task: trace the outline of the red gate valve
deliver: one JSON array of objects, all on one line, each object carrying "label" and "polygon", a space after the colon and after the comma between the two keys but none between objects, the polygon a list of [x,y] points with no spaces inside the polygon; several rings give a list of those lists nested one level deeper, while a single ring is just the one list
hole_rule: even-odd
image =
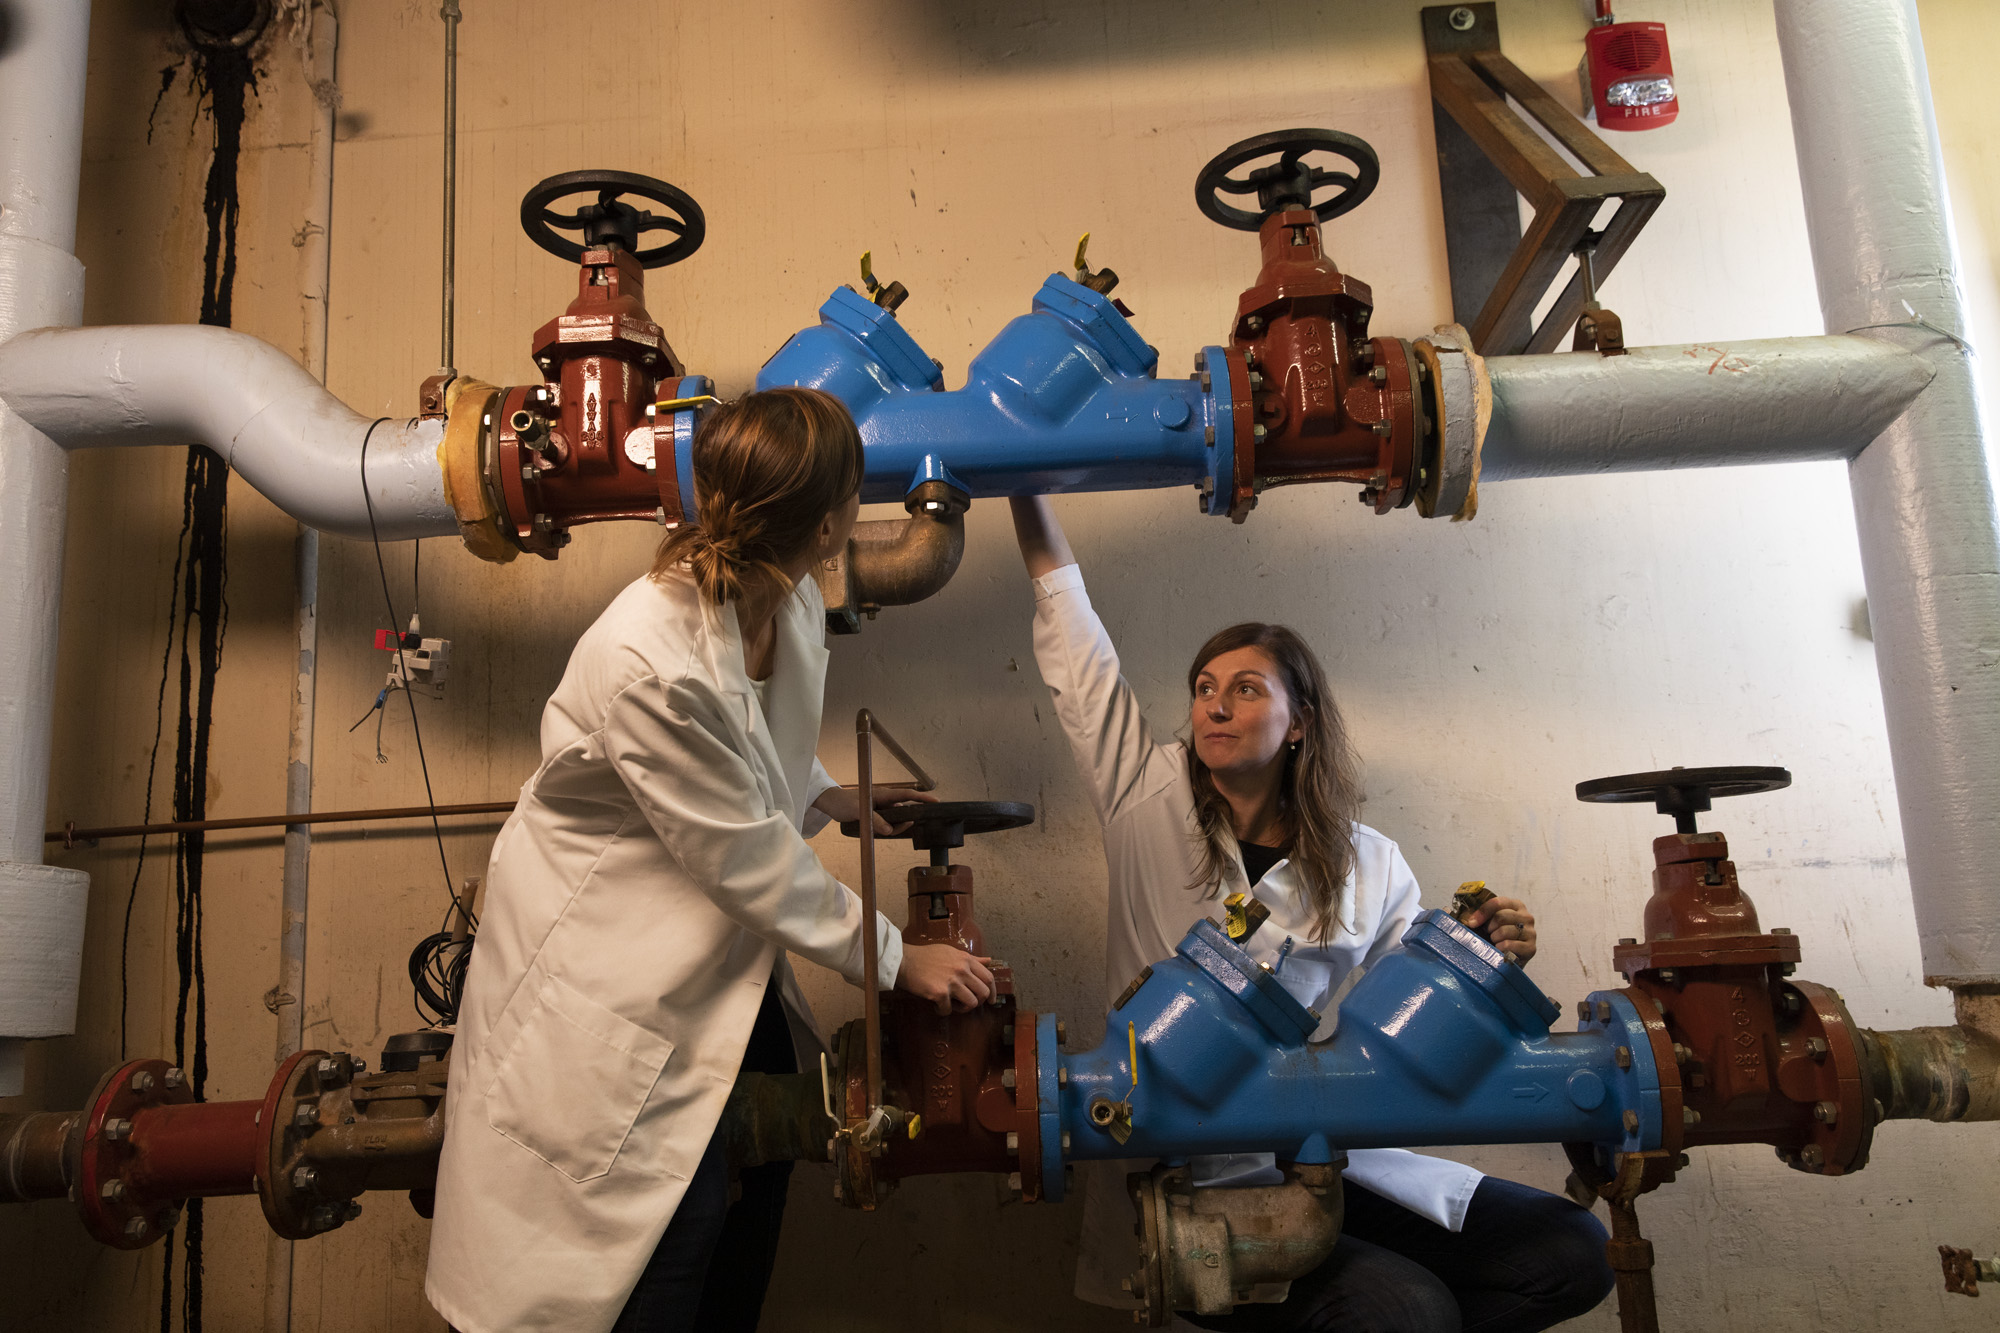
[{"label": "red gate valve", "polygon": [[[450,407],[446,447],[459,469],[484,475],[486,497],[469,496],[471,508],[488,498],[491,524],[507,546],[553,559],[579,523],[629,519],[681,522],[685,487],[677,476],[671,424],[659,422],[657,406],[664,390],[679,390],[686,371],[644,304],[644,270],[685,260],[705,237],[705,220],[695,200],[668,183],[626,172],[592,171],[552,176],[527,192],[520,211],[524,228],[537,246],[578,263],[578,294],[561,315],[535,332],[530,349],[543,383],[495,390]],[[596,200],[566,214],[551,208],[559,199],[593,193]],[[640,236],[657,229],[673,235],[667,244],[641,249]],[[657,215],[624,202],[626,195],[652,201],[668,210]],[[462,527],[479,520],[454,492]],[[482,548],[468,532],[468,545],[487,558],[509,558]],[[582,241],[566,239],[560,231],[581,231]]]},{"label": "red gate valve", "polygon": [[1666,1148],[1723,1143],[1767,1142],[1796,1169],[1836,1176],[1866,1163],[1874,1121],[1854,1025],[1840,997],[1828,987],[1788,980],[1801,956],[1799,940],[1788,929],[1762,929],[1754,904],[1742,890],[1723,834],[1698,830],[1694,816],[1710,808],[1711,798],[1776,790],[1790,784],[1790,774],[1782,768],[1704,768],[1625,775],[1578,784],[1578,799],[1597,802],[1650,802],[1677,821],[1677,832],[1654,840],[1654,893],[1645,908],[1645,939],[1623,938],[1614,951],[1614,965],[1631,983],[1626,991],[1651,1036],[1664,1107],[1679,1104],[1681,1124],[1666,1124]]},{"label": "red gate valve", "polygon": [[[1205,215],[1228,227],[1259,232],[1263,266],[1256,283],[1242,293],[1229,344],[1246,370],[1253,423],[1250,466],[1239,463],[1231,514],[1239,518],[1267,486],[1331,480],[1353,481],[1378,514],[1409,504],[1417,495],[1423,432],[1416,407],[1410,346],[1398,339],[1369,337],[1373,295],[1367,284],[1341,272],[1323,250],[1320,224],[1361,204],[1379,180],[1379,163],[1371,147],[1356,137],[1328,130],[1288,130],[1235,143],[1203,168],[1196,182],[1197,203]],[[1354,171],[1331,171],[1307,164],[1306,155],[1323,152],[1346,158]],[[1222,203],[1222,194],[1256,193],[1257,212]],[[1233,178],[1232,169],[1275,153],[1278,161]],[[1315,205],[1313,195],[1326,186],[1338,192]]]}]

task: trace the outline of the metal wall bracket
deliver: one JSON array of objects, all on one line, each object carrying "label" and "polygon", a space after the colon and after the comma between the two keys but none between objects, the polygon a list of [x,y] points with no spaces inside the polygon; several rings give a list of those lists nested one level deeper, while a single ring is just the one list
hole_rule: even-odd
[{"label": "metal wall bracket", "polygon": [[[1487,356],[1554,351],[1584,311],[1587,298],[1582,272],[1573,273],[1540,325],[1532,325],[1533,313],[1580,247],[1592,247],[1596,281],[1601,285],[1665,195],[1658,180],[1635,169],[1500,51],[1495,3],[1428,6],[1421,13],[1437,133],[1437,149],[1455,319],[1469,328],[1477,351]],[[1519,232],[1514,193],[1529,199],[1535,216],[1525,236]],[[1514,103],[1585,168],[1580,172],[1515,110]],[[1592,238],[1591,225],[1607,199],[1620,204],[1602,231]]]}]

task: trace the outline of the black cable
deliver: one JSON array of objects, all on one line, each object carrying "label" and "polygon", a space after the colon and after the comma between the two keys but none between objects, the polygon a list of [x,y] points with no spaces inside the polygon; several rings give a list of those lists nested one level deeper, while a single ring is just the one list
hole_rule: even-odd
[{"label": "black cable", "polygon": [[[413,692],[409,687],[411,678],[404,653],[401,622],[396,612],[386,574],[386,565],[382,552],[378,525],[366,476],[367,450],[374,431],[389,418],[377,418],[366,430],[360,452],[360,467],[364,501],[370,521],[371,537],[392,634],[395,638],[396,652],[404,685],[402,692],[406,697],[412,722],[414,740],[418,753],[435,840],[448,898],[455,912],[457,899],[442,838]],[[419,972],[418,955],[426,946],[421,942],[411,962],[412,980],[416,981]],[[455,1018],[456,1004],[451,1006],[452,1017],[440,1017],[439,1021],[448,1022]],[[459,950],[461,954],[469,953],[469,947]],[[381,711],[386,715],[386,703]]]}]

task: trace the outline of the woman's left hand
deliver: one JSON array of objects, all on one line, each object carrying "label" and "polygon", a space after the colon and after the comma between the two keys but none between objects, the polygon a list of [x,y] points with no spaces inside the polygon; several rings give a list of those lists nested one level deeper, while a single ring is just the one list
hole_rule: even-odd
[{"label": "woman's left hand", "polygon": [[1473,930],[1482,930],[1494,945],[1512,956],[1517,963],[1524,965],[1533,958],[1537,950],[1534,916],[1519,899],[1496,896],[1477,908],[1464,923]]},{"label": "woman's left hand", "polygon": [[[813,805],[836,823],[858,821],[860,808],[860,794],[858,788],[835,787],[825,790]],[[933,793],[916,791],[906,788],[892,788],[876,787],[872,793],[874,806],[878,812],[884,807],[915,802],[934,803],[939,799]],[[890,836],[903,832],[909,827],[908,823],[893,827],[879,812],[873,816],[874,832],[880,836]]]}]

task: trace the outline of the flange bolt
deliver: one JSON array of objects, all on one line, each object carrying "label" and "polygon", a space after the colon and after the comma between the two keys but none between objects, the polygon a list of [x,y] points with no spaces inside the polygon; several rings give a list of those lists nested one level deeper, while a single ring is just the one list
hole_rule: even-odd
[{"label": "flange bolt", "polygon": [[301,1165],[295,1169],[292,1178],[292,1182],[295,1188],[302,1191],[311,1189],[315,1183],[317,1174],[315,1168],[309,1165]]},{"label": "flange bolt", "polygon": [[171,1090],[178,1090],[186,1084],[186,1075],[180,1067],[171,1067],[164,1072],[164,1082],[166,1087]]},{"label": "flange bolt", "polygon": [[317,1124],[319,1120],[319,1108],[316,1102],[300,1102],[294,1111],[293,1121],[295,1128],[305,1129]]},{"label": "flange bolt", "polygon": [[143,1094],[149,1093],[155,1085],[155,1080],[153,1074],[145,1069],[136,1072],[131,1076],[130,1085],[131,1089],[134,1093]]},{"label": "flange bolt", "polygon": [[100,1197],[106,1201],[115,1203],[121,1201],[126,1193],[126,1186],[124,1180],[117,1178],[113,1178],[104,1182],[100,1190]]},{"label": "flange bolt", "polygon": [[1823,1062],[1829,1054],[1829,1046],[1824,1038],[1814,1037],[1808,1040],[1806,1044],[1808,1052],[1813,1060],[1817,1062]]},{"label": "flange bolt", "polygon": [[1637,1110],[1628,1109],[1623,1113],[1622,1120],[1623,1127],[1628,1134],[1638,1132],[1640,1120]]},{"label": "flange bolt", "polygon": [[132,1122],[127,1118],[108,1118],[102,1123],[101,1132],[104,1139],[115,1142],[124,1140],[131,1134]]},{"label": "flange bolt", "polygon": [[1006,1136],[1006,1151],[1010,1153],[1017,1153],[1019,1150],[1019,1136],[1017,1132],[1009,1132]]},{"label": "flange bolt", "polygon": [[1632,1056],[1629,1047],[1622,1045],[1615,1047],[1614,1054],[1615,1063],[1622,1070],[1629,1070],[1632,1066]]},{"label": "flange bolt", "polygon": [[1837,1122],[1839,1108],[1835,1102],[1822,1100],[1816,1103],[1813,1111],[1814,1119],[1819,1122],[1830,1125]]},{"label": "flange bolt", "polygon": [[124,1233],[130,1240],[139,1241],[145,1238],[149,1230],[149,1224],[144,1216],[136,1216],[128,1220],[124,1229]]},{"label": "flange bolt", "polygon": [[1800,1152],[1800,1160],[1807,1169],[1818,1171],[1823,1167],[1825,1160],[1824,1151],[1817,1145],[1808,1145]]},{"label": "flange bolt", "polygon": [[1002,1088],[1015,1089],[1017,1080],[1016,1071],[1010,1067],[1003,1070],[1001,1076]]},{"label": "flange bolt", "polygon": [[1702,1118],[1698,1111],[1690,1107],[1683,1107],[1683,1120],[1684,1126],[1690,1126],[1698,1125]]}]

